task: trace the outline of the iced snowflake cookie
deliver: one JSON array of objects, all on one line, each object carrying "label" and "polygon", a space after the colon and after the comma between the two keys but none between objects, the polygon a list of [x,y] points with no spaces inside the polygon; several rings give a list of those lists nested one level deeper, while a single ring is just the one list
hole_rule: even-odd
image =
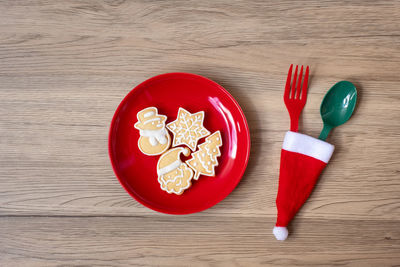
[{"label": "iced snowflake cookie", "polygon": [[157,155],[161,154],[166,151],[170,147],[171,139],[165,127],[165,122],[167,118],[165,115],[159,115],[157,108],[153,107],[148,107],[138,112],[137,117],[138,121],[135,123],[134,127],[140,131],[140,137],[138,143],[139,150],[143,153],[147,155]]},{"label": "iced snowflake cookie", "polygon": [[185,162],[195,171],[194,178],[196,181],[201,174],[208,176],[215,176],[215,167],[218,166],[218,162],[217,158],[221,155],[219,147],[222,146],[222,140],[220,131],[216,131],[211,135],[206,138],[205,142],[199,145],[199,150],[192,154],[192,158]]},{"label": "iced snowflake cookie", "polygon": [[185,190],[191,186],[191,180],[193,176],[193,171],[184,163],[180,159],[180,154],[182,153],[186,156],[190,156],[190,152],[188,148],[177,147],[169,150],[161,156],[157,164],[158,183],[160,183],[161,189],[169,193],[174,193],[178,195],[182,194]]},{"label": "iced snowflake cookie", "polygon": [[177,146],[183,144],[187,145],[193,152],[196,148],[198,140],[204,137],[209,135],[211,133],[203,126],[204,114],[204,110],[193,114],[180,107],[178,113],[177,119],[171,123],[167,124],[167,128],[172,132],[174,136],[173,141],[173,146]]}]

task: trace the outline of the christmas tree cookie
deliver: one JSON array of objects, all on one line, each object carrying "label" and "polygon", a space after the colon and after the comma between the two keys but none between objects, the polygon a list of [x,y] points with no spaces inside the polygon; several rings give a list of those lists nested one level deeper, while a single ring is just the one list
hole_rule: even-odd
[{"label": "christmas tree cookie", "polygon": [[206,138],[205,142],[199,145],[199,150],[192,154],[192,158],[186,161],[186,162],[195,172],[193,179],[197,180],[201,174],[208,176],[215,176],[215,167],[218,166],[218,161],[217,157],[221,155],[219,147],[222,146],[222,140],[220,131],[216,131],[211,135]]},{"label": "christmas tree cookie", "polygon": [[204,110],[193,114],[180,107],[178,111],[178,115],[176,120],[168,124],[167,123],[167,128],[172,132],[174,136],[173,141],[173,147],[184,144],[188,146],[192,151],[195,151],[197,144],[198,140],[209,135],[211,133],[203,126],[204,114]]}]

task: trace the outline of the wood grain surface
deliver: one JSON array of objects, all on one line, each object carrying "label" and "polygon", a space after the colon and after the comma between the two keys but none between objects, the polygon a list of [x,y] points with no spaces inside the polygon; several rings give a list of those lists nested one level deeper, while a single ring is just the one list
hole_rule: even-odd
[{"label": "wood grain surface", "polygon": [[[400,21],[400,1],[226,1],[0,1],[0,266],[260,266],[400,266]],[[225,200],[207,211],[187,216],[173,216],[157,213],[140,205],[122,189],[112,171],[107,153],[108,128],[115,109],[124,96],[137,84],[157,74],[177,71],[190,72],[206,76],[221,84],[237,99],[245,113],[251,130],[252,148],[249,165],[241,183]],[[282,100],[287,69],[291,63],[310,65],[311,73],[308,101],[300,123],[301,131],[316,137],[322,127],[318,108],[324,94],[338,80],[350,80],[358,87],[359,101],[353,117],[347,124],[334,130],[328,140],[337,147],[334,155],[310,198],[291,225],[291,237],[285,242],[277,242],[271,233],[276,214],[275,201],[278,180],[280,153],[283,137],[289,126],[289,117]]]}]

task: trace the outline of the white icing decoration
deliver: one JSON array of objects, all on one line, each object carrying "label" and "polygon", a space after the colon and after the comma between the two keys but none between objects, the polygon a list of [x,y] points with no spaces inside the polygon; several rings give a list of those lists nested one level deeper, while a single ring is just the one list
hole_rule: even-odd
[{"label": "white icing decoration", "polygon": [[155,137],[151,136],[149,138],[149,142],[152,146],[156,146],[158,143]]},{"label": "white icing decoration", "polygon": [[[198,159],[203,168],[206,169],[207,172],[211,171],[209,169],[209,167],[201,157],[198,157]],[[205,156],[204,152],[203,155],[202,153],[203,157]]]},{"label": "white icing decoration", "polygon": [[[186,148],[179,147],[170,150],[162,155],[159,159],[157,164],[157,168],[158,182],[160,183],[161,189],[169,193],[173,193],[180,194],[186,189],[190,187],[191,183],[190,182],[193,177],[193,170],[186,165],[186,164],[181,162],[180,158],[180,154],[189,155],[190,151]],[[172,189],[168,189],[168,185],[172,185]],[[187,183],[187,185],[183,186],[182,185],[183,182]],[[170,163],[171,158],[176,160]],[[168,181],[165,176],[168,174]],[[163,169],[159,167],[164,166]],[[185,178],[185,173],[187,173]],[[167,166],[164,165],[168,164]]]},{"label": "white icing decoration", "polygon": [[142,116],[145,118],[150,117],[156,114],[152,111],[149,112],[147,112]]},{"label": "white icing decoration", "polygon": [[[192,154],[192,158],[186,161],[191,168],[195,171],[194,179],[197,180],[201,173],[202,174],[208,176],[215,176],[215,167],[219,165],[217,158],[217,157],[222,156],[220,152],[219,147],[222,146],[222,141],[220,145],[217,143],[215,144],[216,148],[213,149],[214,153],[210,153],[209,149],[207,145],[212,143],[211,142],[211,137],[215,135],[220,135],[220,131],[217,131],[212,134],[206,138],[205,142],[198,146],[202,148],[200,150]],[[195,160],[198,160],[203,168],[206,170],[206,173],[201,172],[201,170],[197,170],[200,168],[195,168],[197,164]],[[207,156],[212,160],[207,162],[207,164],[205,164],[204,159],[205,153],[201,152],[205,150],[207,154]],[[218,137],[214,140],[218,141],[221,139]],[[196,157],[195,158],[196,155],[201,155]],[[192,165],[190,163],[193,161]],[[203,144],[207,144],[205,145],[203,146]]]},{"label": "white icing decoration", "polygon": [[[147,120],[142,123],[145,124],[149,124],[147,123],[158,121],[162,119],[160,118],[153,118],[148,120]],[[154,124],[153,122],[152,124]]]},{"label": "white icing decoration", "polygon": [[[166,181],[164,178],[164,175],[158,176],[158,182],[160,183],[161,187],[163,190],[168,192],[169,193],[173,193],[180,194],[185,190],[191,186],[191,182],[190,181],[193,175],[193,171],[189,168],[187,166],[185,163],[182,163],[182,165],[185,165],[187,170],[191,172],[187,182],[187,186],[179,188],[179,190],[178,192],[174,191],[174,189],[169,190],[168,188],[168,184],[171,183],[175,184],[174,183],[178,180],[176,179],[181,179],[181,182],[184,177],[184,173],[182,168],[178,169],[179,173],[177,171],[177,175],[174,178],[174,179]],[[176,185],[178,185],[178,186],[182,183],[180,183]]]},{"label": "white icing decoration", "polygon": [[163,144],[164,144],[168,141],[166,136],[167,134],[167,132],[165,128],[161,128],[163,129],[155,130],[140,130],[140,135],[145,137],[149,137],[150,138],[149,141],[152,146],[156,146],[158,143]]},{"label": "white icing decoration", "polygon": [[[163,153],[169,148],[170,144],[170,137],[165,127],[165,120],[168,118],[164,115],[159,115],[156,107],[148,107],[138,112],[137,117],[138,121],[135,123],[134,127],[140,131],[140,137],[138,140],[138,144],[139,150],[143,153],[147,155],[158,155]],[[151,153],[142,147],[147,141],[152,147],[158,147],[152,150],[151,148]],[[151,123],[151,127],[145,127],[151,129],[143,129],[145,125]],[[142,117],[138,116],[142,112]],[[157,116],[154,118],[150,117]]]},{"label": "white icing decoration", "polygon": [[174,147],[182,144],[186,144],[192,151],[195,151],[198,140],[210,134],[210,132],[204,128],[203,124],[204,116],[204,111],[202,111],[192,114],[183,108],[180,107],[178,111],[178,115],[176,120],[168,124],[167,123],[167,128],[172,131],[174,135],[173,144]]},{"label": "white icing decoration", "polygon": [[159,175],[163,175],[169,172],[178,168],[182,164],[181,160],[176,160],[176,161],[167,166],[157,170],[157,174]]},{"label": "white icing decoration", "polygon": [[[166,181],[164,178],[165,175],[160,176],[159,175],[158,180],[161,186],[161,188],[169,193],[173,193],[175,191],[171,190],[168,190],[167,185],[170,183],[175,183],[177,179],[182,178],[183,178],[183,172],[184,171],[180,170],[181,173],[176,175],[174,178],[174,179]],[[178,193],[180,193],[179,191]]]}]

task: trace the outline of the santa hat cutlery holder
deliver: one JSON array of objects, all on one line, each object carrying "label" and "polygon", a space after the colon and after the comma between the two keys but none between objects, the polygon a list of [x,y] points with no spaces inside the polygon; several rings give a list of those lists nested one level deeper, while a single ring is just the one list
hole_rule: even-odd
[{"label": "santa hat cutlery holder", "polygon": [[311,193],[318,179],[320,174],[329,161],[334,150],[334,146],[321,140],[296,132],[288,131],[285,136],[281,153],[279,184],[278,192],[276,202],[278,213],[277,220],[273,232],[277,240],[285,240],[288,235],[287,226],[305,202]]}]

